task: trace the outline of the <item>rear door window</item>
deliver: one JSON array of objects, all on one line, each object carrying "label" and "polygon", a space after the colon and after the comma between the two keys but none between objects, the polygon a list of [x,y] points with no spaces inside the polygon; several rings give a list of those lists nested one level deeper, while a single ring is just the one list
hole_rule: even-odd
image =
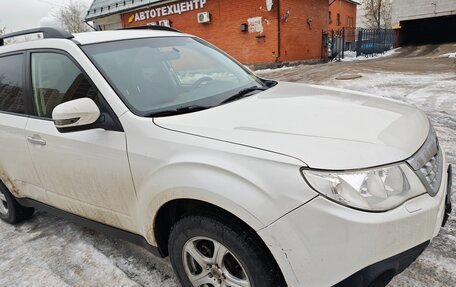
[{"label": "rear door window", "polygon": [[22,54],[0,57],[0,111],[22,114],[25,114],[24,99],[23,82],[24,60],[24,55]]}]

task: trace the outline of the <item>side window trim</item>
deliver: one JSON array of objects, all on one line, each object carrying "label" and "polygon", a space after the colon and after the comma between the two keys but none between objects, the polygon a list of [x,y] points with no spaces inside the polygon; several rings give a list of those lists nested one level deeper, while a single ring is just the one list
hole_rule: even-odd
[{"label": "side window trim", "polygon": [[26,57],[26,50],[17,50],[19,51],[14,51],[0,54],[0,58],[8,57],[9,56],[22,55],[23,66],[22,69],[22,87],[23,91],[22,94],[24,105],[24,113],[20,113],[5,111],[0,110],[1,115],[2,114],[6,114],[24,117],[29,117],[28,109],[27,108],[28,96],[26,88],[27,79],[25,75],[25,71],[27,70]]},{"label": "side window trim", "polygon": [[48,121],[52,121],[52,119],[41,117],[37,115],[34,107],[35,103],[33,94],[32,81],[32,53],[54,53],[63,55],[67,57],[81,72],[91,85],[93,85],[98,91],[100,103],[100,109],[102,114],[100,118],[103,122],[104,121],[110,122],[106,124],[100,123],[95,123],[93,128],[103,128],[107,130],[117,131],[122,132],[124,131],[119,119],[106,100],[103,95],[99,90],[97,86],[88,75],[86,72],[74,58],[71,54],[63,50],[57,49],[47,48],[45,49],[42,48],[38,49],[30,49],[25,51],[26,61],[26,78],[27,96],[30,106],[29,117],[31,118]]},{"label": "side window trim", "polygon": [[33,115],[33,95],[31,86],[31,82],[29,80],[31,77],[30,69],[27,67],[30,67],[30,59],[28,56],[28,51],[24,51],[24,58],[25,56],[24,65],[25,63],[24,70],[24,94],[26,95],[25,100],[25,104],[26,112],[29,117]]}]

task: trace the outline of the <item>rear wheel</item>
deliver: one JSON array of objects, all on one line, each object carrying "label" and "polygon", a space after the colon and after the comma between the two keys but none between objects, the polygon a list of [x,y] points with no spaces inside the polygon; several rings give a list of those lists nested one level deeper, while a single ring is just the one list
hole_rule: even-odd
[{"label": "rear wheel", "polygon": [[208,287],[272,287],[285,286],[281,273],[270,253],[252,232],[244,230],[235,224],[232,224],[206,216],[189,216],[181,219],[173,226],[168,244],[170,259],[178,278],[183,286]]},{"label": "rear wheel", "polygon": [[17,223],[30,217],[33,215],[34,209],[32,208],[24,207],[19,204],[8,190],[4,184],[0,182],[0,219],[8,223],[13,224]]}]

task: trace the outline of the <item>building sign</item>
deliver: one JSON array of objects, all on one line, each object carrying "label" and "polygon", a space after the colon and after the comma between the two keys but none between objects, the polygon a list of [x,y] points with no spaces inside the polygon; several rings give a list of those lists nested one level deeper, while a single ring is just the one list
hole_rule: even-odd
[{"label": "building sign", "polygon": [[248,21],[248,30],[250,33],[261,32],[259,33],[263,32],[262,17],[255,17],[253,18],[249,18]]},{"label": "building sign", "polygon": [[149,9],[142,11],[133,13],[128,19],[128,23],[132,23],[149,19],[153,19],[159,17],[167,16],[176,14],[180,14],[198,9],[204,8],[204,7],[208,0],[192,0],[190,1],[186,1],[174,4],[170,4],[165,6]]}]

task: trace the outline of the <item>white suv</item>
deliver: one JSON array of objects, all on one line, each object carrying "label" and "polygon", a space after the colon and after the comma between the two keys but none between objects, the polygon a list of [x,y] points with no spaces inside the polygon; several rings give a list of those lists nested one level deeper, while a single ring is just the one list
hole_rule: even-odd
[{"label": "white suv", "polygon": [[[196,37],[172,31],[140,30],[94,32],[73,35],[49,28],[41,28],[0,37],[0,162],[1,192],[0,217],[6,222],[15,223],[32,215],[34,208],[39,208],[142,245],[163,257],[169,256],[177,276],[183,286],[253,286],[258,287],[295,286],[383,286],[411,263],[437,234],[450,213],[451,172],[433,129],[424,113],[405,104],[355,92],[319,86],[278,82],[262,79],[216,48]],[[4,38],[40,32],[44,39],[3,46]]]}]

